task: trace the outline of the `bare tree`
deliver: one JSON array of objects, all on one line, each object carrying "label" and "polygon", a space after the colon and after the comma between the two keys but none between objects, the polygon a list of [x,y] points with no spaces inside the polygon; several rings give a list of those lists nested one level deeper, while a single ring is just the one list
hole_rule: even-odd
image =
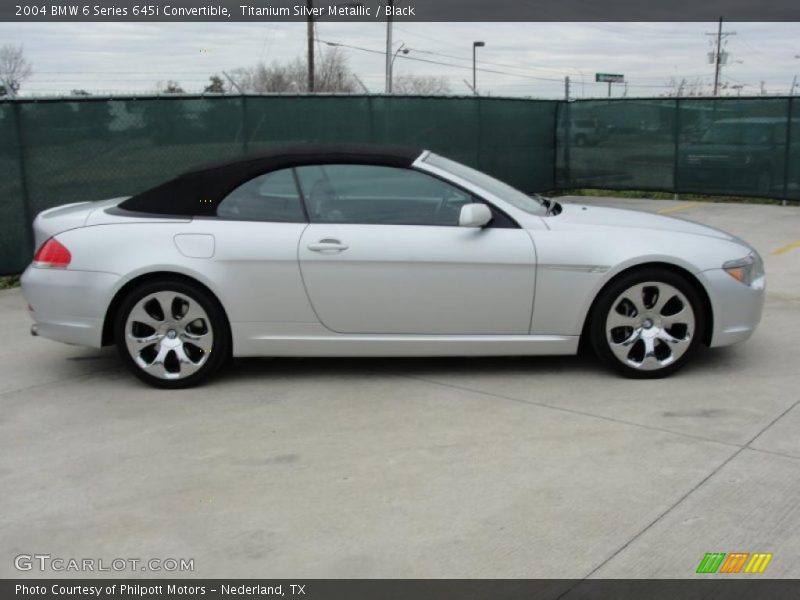
[{"label": "bare tree", "polygon": [[[268,66],[262,62],[253,67],[233,70],[229,75],[240,89],[247,92],[266,93],[278,93],[307,92],[307,61],[297,58],[287,64],[274,62]],[[357,83],[347,63],[346,57],[339,48],[330,48],[318,54],[315,63],[315,92],[330,93],[351,93],[356,91]]]},{"label": "bare tree", "polygon": [[[692,80],[685,78],[678,79],[673,76],[667,84],[669,88],[664,95],[671,97],[700,97],[713,95],[713,88],[711,84],[699,77]],[[719,85],[719,95],[730,95],[732,88],[728,82],[721,82]]]},{"label": "bare tree", "polygon": [[25,59],[22,46],[15,46],[7,44],[0,47],[0,95],[16,96],[24,80],[32,75],[32,68],[29,62]]},{"label": "bare tree", "polygon": [[240,89],[248,92],[265,93],[279,93],[305,91],[304,76],[305,65],[296,59],[293,63],[283,64],[275,62],[268,66],[262,62],[253,67],[237,69],[231,72],[231,77]]},{"label": "bare tree", "polygon": [[184,94],[185,92],[178,82],[173,80],[168,80],[165,82],[160,81],[156,83],[156,91],[161,94]]},{"label": "bare tree", "polygon": [[209,84],[204,87],[204,93],[209,93],[222,94],[226,93],[226,88],[222,78],[215,74],[209,77]]},{"label": "bare tree", "polygon": [[441,76],[403,75],[395,78],[393,84],[393,91],[398,94],[421,95],[443,95],[451,93],[450,85],[447,79]]},{"label": "bare tree", "polygon": [[357,89],[357,83],[349,67],[346,55],[337,46],[324,51],[319,55],[319,59],[315,65],[315,91],[325,93],[354,93]]}]

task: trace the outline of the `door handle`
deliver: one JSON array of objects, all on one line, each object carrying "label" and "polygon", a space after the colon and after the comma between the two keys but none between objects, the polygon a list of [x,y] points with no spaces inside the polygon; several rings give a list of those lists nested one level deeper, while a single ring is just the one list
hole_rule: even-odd
[{"label": "door handle", "polygon": [[317,243],[311,244],[307,246],[309,250],[317,252],[340,252],[348,249],[348,246],[335,239],[322,239]]}]

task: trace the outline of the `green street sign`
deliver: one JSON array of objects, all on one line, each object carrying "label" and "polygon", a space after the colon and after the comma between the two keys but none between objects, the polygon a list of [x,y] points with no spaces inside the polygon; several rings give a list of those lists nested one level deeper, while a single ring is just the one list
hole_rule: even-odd
[{"label": "green street sign", "polygon": [[595,82],[618,83],[624,83],[624,75],[622,74],[596,73],[595,78]]}]

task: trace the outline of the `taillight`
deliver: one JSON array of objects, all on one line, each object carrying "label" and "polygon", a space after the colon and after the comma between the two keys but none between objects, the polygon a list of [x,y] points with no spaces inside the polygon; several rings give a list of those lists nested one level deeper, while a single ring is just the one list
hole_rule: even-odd
[{"label": "taillight", "polygon": [[69,264],[71,260],[71,255],[68,249],[54,238],[50,238],[37,251],[33,259],[33,266],[41,268],[66,268]]}]

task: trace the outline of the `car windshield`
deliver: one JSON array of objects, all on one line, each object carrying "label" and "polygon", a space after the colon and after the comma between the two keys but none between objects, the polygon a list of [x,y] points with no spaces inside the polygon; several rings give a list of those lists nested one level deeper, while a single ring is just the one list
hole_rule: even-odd
[{"label": "car windshield", "polygon": [[525,194],[509,185],[486,174],[462,164],[430,152],[425,158],[424,162],[447,172],[481,188],[509,203],[519,209],[534,215],[545,216],[548,208],[539,200]]}]

